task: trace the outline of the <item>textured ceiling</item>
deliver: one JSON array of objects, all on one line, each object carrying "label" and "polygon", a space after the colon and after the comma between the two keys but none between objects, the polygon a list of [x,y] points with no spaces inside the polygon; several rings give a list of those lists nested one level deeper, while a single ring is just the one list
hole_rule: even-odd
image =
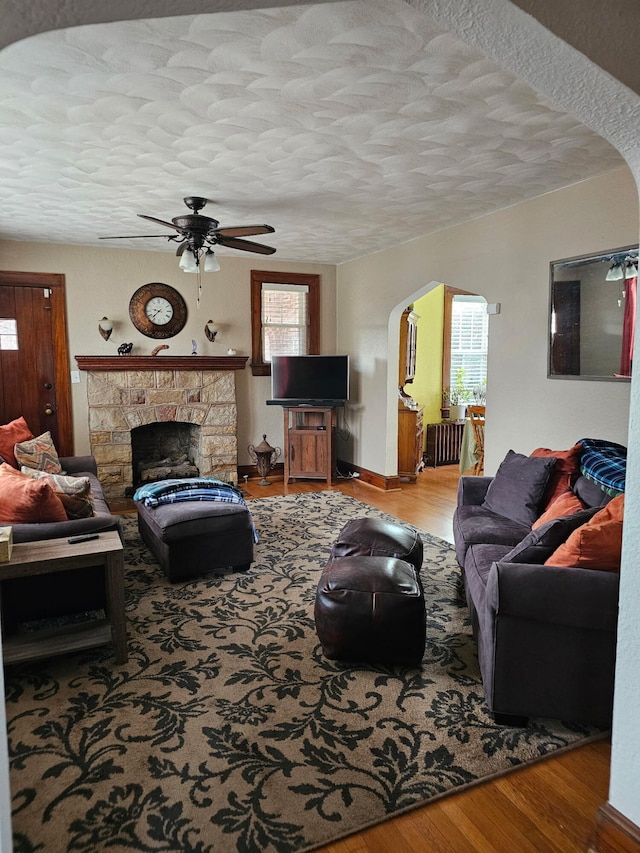
[{"label": "textured ceiling", "polygon": [[275,258],[336,263],[380,250],[606,171],[624,162],[609,144],[478,52],[442,30],[401,0],[357,0],[349,2],[85,26],[42,34],[7,47],[0,54],[0,238],[175,251],[166,239],[99,241],[100,236],[159,234],[163,229],[137,218],[138,212],[167,219],[186,213],[182,196],[203,195],[213,201],[203,212],[219,220],[222,226],[268,223],[277,231],[263,240],[278,249]]}]

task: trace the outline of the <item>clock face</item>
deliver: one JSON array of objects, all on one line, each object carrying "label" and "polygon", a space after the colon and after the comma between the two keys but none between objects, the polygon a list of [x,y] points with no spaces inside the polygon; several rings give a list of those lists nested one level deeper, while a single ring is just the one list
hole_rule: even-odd
[{"label": "clock face", "polygon": [[187,319],[187,308],[184,300],[180,293],[171,286],[158,282],[152,282],[141,287],[133,294],[130,301],[129,310],[130,317],[136,329],[149,338],[164,339],[177,335],[184,327]]},{"label": "clock face", "polygon": [[165,298],[160,296],[156,296],[149,299],[145,306],[145,314],[154,325],[166,325],[172,319],[174,311],[172,304]]}]

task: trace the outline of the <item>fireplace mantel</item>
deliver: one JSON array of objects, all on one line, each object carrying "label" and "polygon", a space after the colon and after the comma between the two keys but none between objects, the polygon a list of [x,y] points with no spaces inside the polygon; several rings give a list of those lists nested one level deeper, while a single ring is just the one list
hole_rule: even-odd
[{"label": "fireplace mantel", "polygon": [[79,369],[88,371],[165,370],[206,370],[213,371],[240,370],[245,368],[249,356],[154,356],[148,355],[102,356],[92,355],[80,356],[75,356]]}]

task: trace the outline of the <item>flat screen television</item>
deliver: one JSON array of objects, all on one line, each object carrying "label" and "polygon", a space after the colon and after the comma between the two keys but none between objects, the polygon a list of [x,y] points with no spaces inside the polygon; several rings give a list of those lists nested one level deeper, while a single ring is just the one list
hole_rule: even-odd
[{"label": "flat screen television", "polygon": [[345,355],[301,355],[299,356],[273,356],[271,363],[271,383],[272,399],[266,402],[272,405],[343,405],[349,398],[349,357]]}]

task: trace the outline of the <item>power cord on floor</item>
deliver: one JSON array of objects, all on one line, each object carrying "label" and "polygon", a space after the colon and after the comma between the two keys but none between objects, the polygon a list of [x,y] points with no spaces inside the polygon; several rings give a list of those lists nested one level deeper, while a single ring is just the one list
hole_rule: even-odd
[{"label": "power cord on floor", "polygon": [[336,475],[337,479],[343,479],[347,480],[354,479],[360,479],[360,474],[356,471],[349,471],[345,473],[341,472],[338,467]]}]

